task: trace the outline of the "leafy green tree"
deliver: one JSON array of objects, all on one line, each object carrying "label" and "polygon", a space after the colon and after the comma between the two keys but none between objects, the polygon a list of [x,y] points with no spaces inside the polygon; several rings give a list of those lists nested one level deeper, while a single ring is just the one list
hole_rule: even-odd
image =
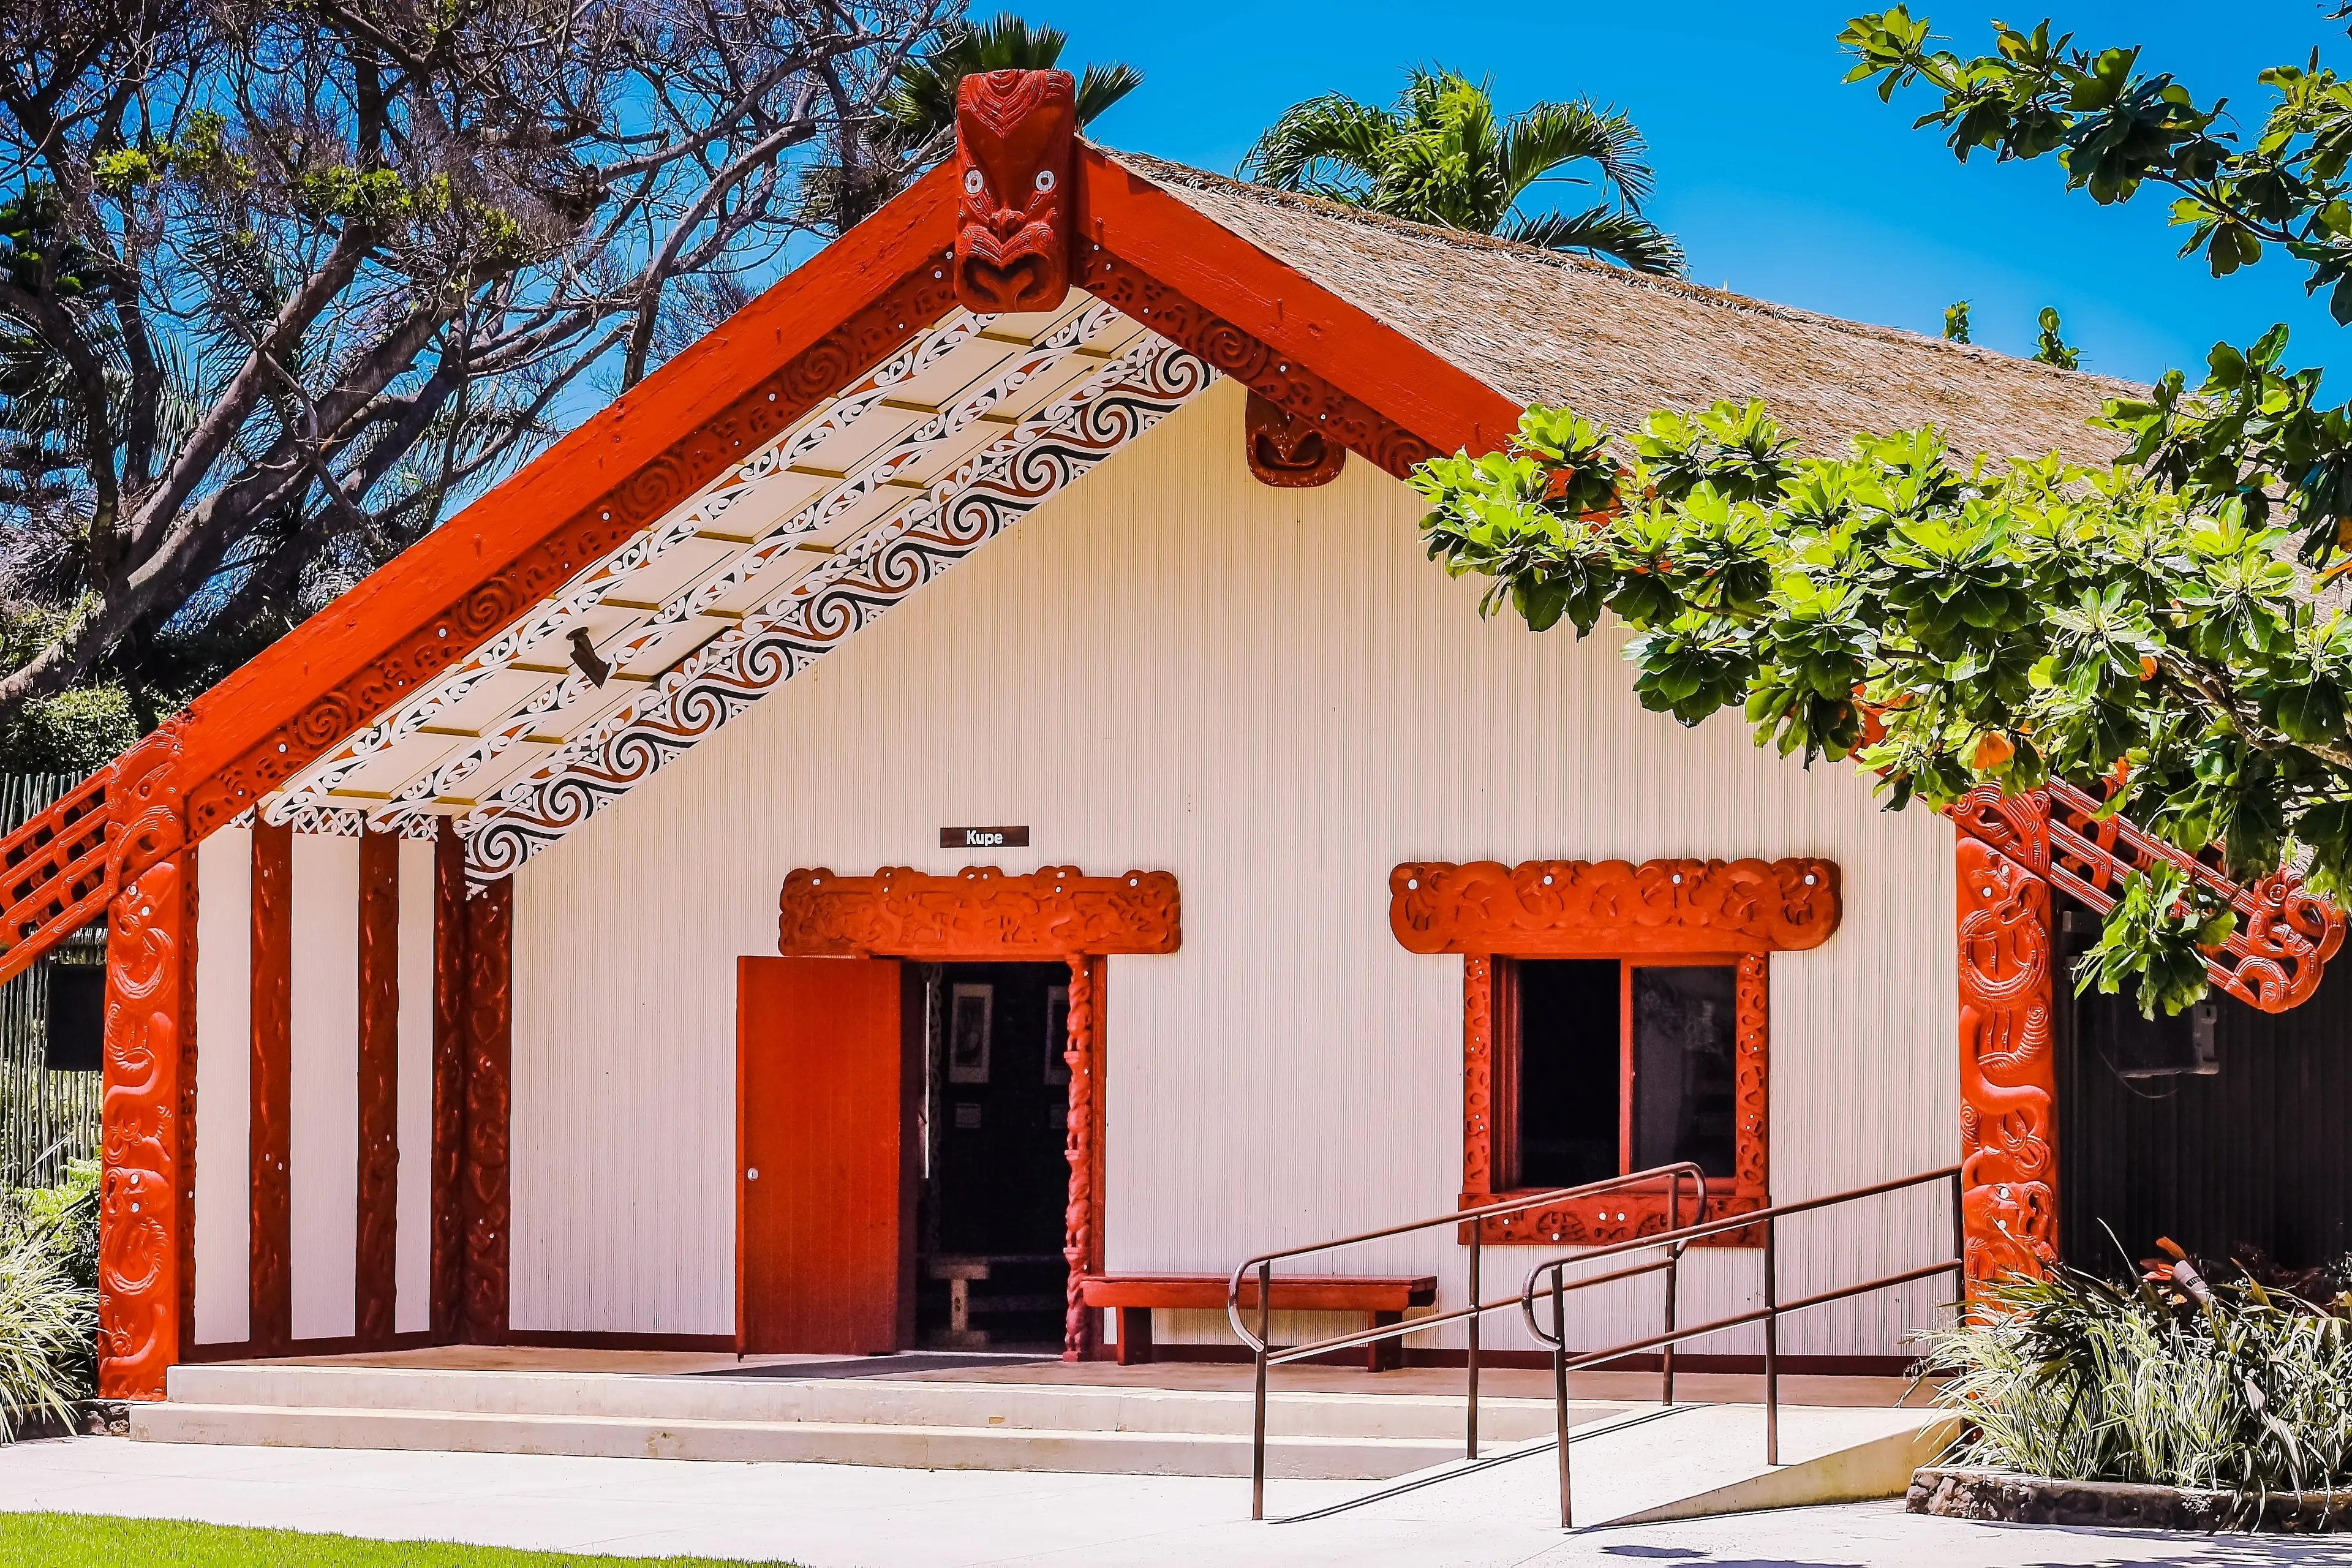
[{"label": "leafy green tree", "polygon": [[879,116],[878,98],[912,49],[958,8],[950,0],[756,0],[709,8],[639,0],[450,0],[426,6],[324,0],[0,0],[0,769],[89,763],[316,609],[530,454],[568,420],[725,316],[798,245],[835,233],[836,153]]},{"label": "leafy green tree", "polygon": [[2080,351],[2065,342],[2062,333],[2060,314],[2054,307],[2044,307],[2039,313],[2038,321],[2040,331],[2036,350],[2031,357],[2038,362],[2070,370],[2079,368]]},{"label": "leafy green tree", "polygon": [[1966,344],[1971,342],[1970,321],[1969,318],[1970,301],[1961,299],[1948,307],[1944,314],[1943,336],[1948,341]]},{"label": "leafy green tree", "polygon": [[[2352,408],[2318,405],[2319,370],[2287,368],[2284,325],[2245,348],[2215,345],[2200,385],[2170,371],[2147,397],[2108,400],[2097,423],[2126,439],[2122,459],[2106,469],[1953,454],[1932,429],[1856,437],[1846,457],[1798,459],[1759,404],[1652,416],[1622,440],[1566,409],[1529,408],[1509,450],[1432,461],[1415,479],[1433,504],[1423,527],[1432,554],[1452,573],[1489,578],[1483,612],[1512,608],[1538,630],[1569,620],[1584,636],[1610,612],[1633,632],[1625,647],[1643,705],[1693,724],[1732,706],[1782,754],[1851,759],[1875,774],[1892,806],[1948,804],[1984,782],[2014,791],[2061,778],[2243,880],[2291,865],[2338,902],[2352,895],[2352,626],[2330,585],[2352,541]],[[2301,262],[2340,321],[2352,321],[2352,88],[2313,61],[2262,73],[2275,98],[2260,133],[2247,141],[2168,76],[2139,73],[2137,49],[2076,50],[2068,37],[1996,26],[1996,53],[1967,60],[1929,47],[1928,24],[1899,8],[1854,18],[1842,38],[1883,96],[1925,82],[1942,99],[1917,124],[1944,128],[1958,156],[2055,157],[2072,187],[2113,204],[2150,184],[2169,189],[2191,253],[2223,276],[2277,249]],[[2144,1012],[2178,1011],[2207,990],[2201,952],[2226,937],[2233,917],[2190,879],[2165,869],[2127,882],[2077,984],[2133,992]],[[2054,310],[2042,311],[2042,359],[2072,365]],[[1966,341],[1964,301],[1947,313],[1947,335]]]},{"label": "leafy green tree", "polygon": [[[1301,191],[1395,216],[1599,258],[1646,273],[1680,277],[1685,267],[1680,245],[1640,213],[1654,184],[1642,137],[1625,114],[1584,101],[1539,103],[1515,116],[1498,114],[1487,82],[1475,82],[1448,69],[1414,68],[1397,103],[1387,108],[1329,93],[1291,107],[1265,132],[1241,164],[1242,177],[1286,190]],[[1539,184],[1587,182],[1560,170],[1588,166],[1604,198],[1580,212],[1519,211],[1520,201]]]}]

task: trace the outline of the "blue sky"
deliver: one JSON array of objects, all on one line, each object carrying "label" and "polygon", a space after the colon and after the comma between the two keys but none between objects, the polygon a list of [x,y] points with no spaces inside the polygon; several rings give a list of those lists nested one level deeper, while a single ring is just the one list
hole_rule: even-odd
[{"label": "blue sky", "polygon": [[[1145,85],[1096,124],[1096,139],[1230,174],[1261,129],[1292,102],[1327,89],[1384,101],[1394,96],[1407,63],[1433,61],[1493,81],[1507,110],[1544,99],[1591,98],[1627,110],[1648,138],[1659,190],[1648,211],[1685,243],[1696,280],[1857,320],[1938,332],[1946,303],[1971,299],[1977,342],[2030,353],[2040,307],[2055,304],[2088,369],[2145,380],[2177,363],[2197,372],[2214,340],[2247,341],[2277,320],[2294,324],[2295,362],[2325,363],[2352,343],[2302,291],[2300,268],[2277,253],[2230,279],[2211,279],[2200,259],[2181,259],[2160,192],[2107,209],[2066,190],[2053,159],[1997,166],[1982,152],[1963,167],[1934,132],[1909,129],[1932,100],[1917,89],[1884,106],[1868,87],[1840,85],[1847,62],[1833,40],[1855,7],[1766,0],[1559,7],[1476,3],[1330,5],[1234,0],[1115,5],[1032,0],[1022,12],[1072,35],[1065,61],[1121,58],[1146,72]],[[2143,44],[2143,68],[2171,69],[2203,101],[2226,94],[2255,127],[2269,103],[2254,75],[2267,65],[2304,59],[2315,44],[2336,63],[2352,52],[2342,28],[2305,0],[1997,6],[1979,0],[1969,6],[1918,5],[1963,54],[1989,48],[1991,15],[2024,26],[2046,14],[2085,44]]]}]

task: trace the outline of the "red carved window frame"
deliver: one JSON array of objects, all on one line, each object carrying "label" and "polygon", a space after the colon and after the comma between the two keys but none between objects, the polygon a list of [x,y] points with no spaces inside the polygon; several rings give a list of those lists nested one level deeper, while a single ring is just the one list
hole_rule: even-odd
[{"label": "red carved window frame", "polygon": [[1172,873],[1131,871],[1117,877],[1087,877],[1072,867],[1046,867],[1030,875],[1009,875],[992,867],[976,867],[948,876],[887,867],[870,877],[841,877],[825,868],[797,869],[788,874],[780,895],[779,952],[785,956],[855,956],[934,962],[1063,961],[1071,968],[1066,1060],[1070,1068],[1066,1154],[1071,1167],[1064,1254],[1070,1269],[1066,1305],[1065,1360],[1082,1360],[1096,1353],[1093,1316],[1080,1300],[1080,1278],[1102,1270],[1104,1191],[1103,1007],[1106,959],[1110,954],[1173,953],[1181,942],[1179,886]]},{"label": "red carved window frame", "polygon": [[[1509,1027],[1511,960],[1556,958],[1618,960],[1622,975],[1645,964],[1731,964],[1737,982],[1735,1175],[1728,1188],[1710,1183],[1710,1215],[1755,1211],[1768,1205],[1769,954],[1817,947],[1834,932],[1841,916],[1839,868],[1819,858],[1740,861],[1656,860],[1645,862],[1407,863],[1391,872],[1391,925],[1401,944],[1414,952],[1462,954],[1465,977],[1465,1171],[1461,1205],[1475,1208],[1518,1194],[1496,1184],[1498,1148],[1510,1114],[1508,1072],[1496,1047]],[[1612,1192],[1607,1199],[1481,1221],[1485,1243],[1597,1246],[1668,1228],[1670,1194],[1664,1184]],[[1729,1233],[1716,1245],[1755,1245],[1746,1233]],[[1696,1218],[1686,1189],[1682,1220]]]}]

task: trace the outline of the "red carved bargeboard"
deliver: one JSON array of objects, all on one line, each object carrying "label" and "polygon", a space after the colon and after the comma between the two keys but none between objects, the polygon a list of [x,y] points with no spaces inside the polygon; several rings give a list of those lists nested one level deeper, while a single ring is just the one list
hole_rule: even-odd
[{"label": "red carved bargeboard", "polygon": [[[1464,1207],[1481,1206],[1513,1195],[1495,1187],[1496,963],[1516,957],[1695,955],[1736,958],[1735,1174],[1729,1189],[1709,1186],[1708,1216],[1759,1210],[1769,1203],[1769,952],[1815,948],[1834,933],[1842,917],[1840,869],[1833,861],[1791,858],[1774,861],[1656,860],[1646,862],[1406,863],[1391,871],[1390,924],[1400,944],[1414,953],[1460,953],[1465,957]],[[1486,1242],[1598,1246],[1696,1221],[1696,1193],[1685,1187],[1677,1215],[1673,1194],[1664,1186],[1481,1221]],[[1712,1245],[1757,1245],[1759,1238],[1741,1231],[1713,1239]]]},{"label": "red carved bargeboard", "polygon": [[1391,475],[1403,479],[1421,462],[1440,454],[1434,446],[1296,360],[1212,312],[1100,245],[1084,246],[1077,282],[1095,296],[1202,358],[1205,363]]},{"label": "red carved bargeboard", "polygon": [[1967,1278],[1974,1284],[2009,1274],[2038,1275],[2057,1259],[2055,1081],[2051,1025],[2053,992],[2050,889],[2042,878],[1998,848],[1963,834],[1958,843],[1957,889],[1964,1242]]},{"label": "red carved bargeboard", "polygon": [[1094,1348],[1094,1321],[1083,1305],[1076,1281],[1102,1267],[1102,995],[1108,954],[1173,953],[1181,942],[1179,889],[1171,873],[1131,871],[1120,877],[1087,878],[1075,868],[1045,868],[1024,877],[984,866],[947,877],[889,867],[870,877],[839,877],[824,868],[790,872],[780,895],[779,952],[785,956],[886,957],[940,962],[1062,960],[1071,971],[1065,1058],[1070,1068],[1065,1153],[1072,1170],[1066,1202],[1065,1258],[1070,1269],[1066,1306],[1066,1360],[1084,1359]]},{"label": "red carved bargeboard", "polygon": [[1244,452],[1248,468],[1256,481],[1273,488],[1318,488],[1332,482],[1343,469],[1348,448],[1336,439],[1328,439],[1319,426],[1305,415],[1284,408],[1254,389],[1247,394],[1244,414]]},{"label": "red carved bargeboard", "polygon": [[502,568],[474,582],[436,617],[403,636],[365,669],[307,705],[303,710],[190,793],[190,831],[199,839],[409,692],[459,659],[596,559],[654,522],[748,450],[770,438],[940,317],[953,303],[952,285],[934,260],[902,277],[888,291],[760,381],[719,415],[701,425]]},{"label": "red carved bargeboard", "polygon": [[1732,952],[1806,950],[1828,941],[1842,919],[1839,868],[1832,861],[1805,858],[1775,860],[1528,861],[1512,868],[1493,862],[1401,864],[1391,872],[1390,921],[1400,945],[1417,953],[1502,953],[1523,957],[1568,956],[1605,950],[1621,952]]},{"label": "red carved bargeboard", "polygon": [[1180,942],[1178,889],[1171,873],[1131,871],[1120,877],[1086,877],[1074,868],[1047,867],[1027,876],[1009,876],[992,866],[943,877],[888,867],[869,877],[839,877],[824,868],[793,870],[785,879],[780,900],[779,952],[790,956],[887,956],[920,959],[1053,960],[1077,954],[1174,952]]},{"label": "red carved bargeboard", "polygon": [[1002,69],[964,75],[958,84],[955,162],[959,202],[952,265],[957,299],[975,313],[1030,312],[1057,310],[1069,291],[1076,93],[1070,74],[1057,70]]}]

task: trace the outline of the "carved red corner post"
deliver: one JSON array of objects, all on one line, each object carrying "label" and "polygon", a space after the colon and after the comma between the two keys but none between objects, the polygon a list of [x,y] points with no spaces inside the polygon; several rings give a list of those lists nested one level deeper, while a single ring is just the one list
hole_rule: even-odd
[{"label": "carved red corner post", "polygon": [[1056,310],[1067,295],[1072,270],[1076,90],[1072,76],[1063,71],[1005,69],[965,75],[958,84],[955,169],[960,196],[951,266],[958,301],[977,313],[1029,312]]},{"label": "carved red corner post", "polygon": [[1028,876],[1008,875],[991,866],[944,877],[889,867],[870,877],[839,877],[824,868],[790,872],[780,896],[779,952],[787,956],[881,956],[931,962],[1063,961],[1071,971],[1065,1058],[1070,1068],[1065,1151],[1072,1171],[1066,1206],[1066,1360],[1084,1359],[1095,1349],[1092,1318],[1079,1299],[1079,1277],[1101,1270],[1103,1256],[1102,1017],[1105,959],[1111,954],[1166,954],[1177,951],[1181,938],[1179,889],[1172,873],[1131,871],[1118,877],[1086,877],[1076,868],[1048,867]]},{"label": "carved red corner post", "polygon": [[[1735,1156],[1731,1191],[1709,1190],[1710,1212],[1717,1215],[1757,1210],[1768,1205],[1768,954],[1818,947],[1833,934],[1842,918],[1840,870],[1832,861],[1791,858],[1774,861],[1655,860],[1645,862],[1407,863],[1391,872],[1391,926],[1401,945],[1419,953],[1459,953],[1465,959],[1465,1208],[1510,1196],[1496,1189],[1497,960],[1549,957],[1716,958],[1736,966]],[[1666,1228],[1669,1194],[1664,1186],[1612,1195],[1606,1211],[1561,1207],[1484,1221],[1486,1242],[1600,1245]],[[1752,1239],[1734,1232],[1726,1245]]]},{"label": "carved red corner post", "polygon": [[1321,426],[1310,416],[1285,408],[1255,389],[1247,394],[1244,413],[1244,454],[1251,474],[1260,483],[1276,488],[1317,488],[1332,482],[1343,469],[1348,448],[1337,439],[1328,438]]},{"label": "carved red corner post", "polygon": [[2345,938],[2344,915],[2282,872],[2244,887],[2117,816],[2100,817],[2101,802],[2071,785],[2056,784],[2012,796],[1990,784],[1971,791],[1949,810],[1956,827],[1964,1237],[1969,1279],[1977,1283],[2011,1273],[2037,1275],[2058,1258],[2055,1073],[2050,1026],[2054,988],[2052,895],[2054,888],[2102,914],[2112,909],[2125,879],[2161,862],[2174,865],[2223,898],[2239,915],[2238,930],[2205,961],[2214,985],[2261,1010],[2279,1013],[2309,998]]},{"label": "carved red corner post", "polygon": [[192,1018],[187,1010],[194,942],[178,761],[179,735],[166,725],[111,765],[107,787],[108,882],[117,889],[110,904],[103,1051],[98,1368],[100,1394],[109,1398],[163,1398],[166,1370],[179,1355],[185,1290],[192,1281],[184,1263],[183,1161],[194,1129],[184,1120],[181,1079]]}]

